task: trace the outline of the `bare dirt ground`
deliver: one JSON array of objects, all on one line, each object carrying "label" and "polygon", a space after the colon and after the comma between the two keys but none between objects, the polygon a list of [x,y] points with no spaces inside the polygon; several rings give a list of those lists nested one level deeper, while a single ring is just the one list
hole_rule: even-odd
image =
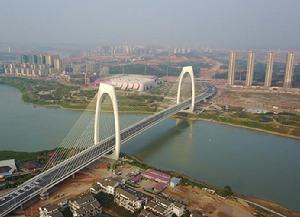
[{"label": "bare dirt ground", "polygon": [[56,186],[53,193],[51,193],[49,199],[44,201],[39,200],[30,207],[25,210],[25,216],[38,216],[38,208],[44,206],[48,204],[57,204],[73,197],[89,190],[90,187],[98,180],[102,178],[111,176],[111,172],[105,167],[106,163],[97,161],[90,165],[82,171],[76,174],[74,178],[69,178],[60,184]]},{"label": "bare dirt ground", "polygon": [[[197,187],[180,185],[175,188],[171,188],[169,187],[163,191],[163,193],[171,196],[181,201],[186,202],[187,207],[190,211],[199,209],[210,216],[215,217],[252,217],[257,211],[254,207],[250,206],[242,199],[225,199],[216,195],[211,194]],[[105,177],[109,177],[113,176],[112,172],[108,170],[109,160],[104,160],[100,161],[97,161],[82,171],[76,174],[74,178],[69,178],[55,188],[53,193],[50,193],[50,196],[48,200],[44,201],[38,199],[30,204],[32,205],[25,209],[25,213],[20,215],[14,215],[17,216],[39,216],[38,212],[38,208],[49,204],[57,204],[89,190],[89,189],[96,181]],[[293,217],[300,217],[300,214],[281,207],[279,205],[257,199],[251,199],[253,201],[287,215]],[[127,164],[119,166],[117,170],[121,172],[121,177],[125,177],[132,172],[136,172],[140,170],[138,167]],[[149,180],[144,180],[140,183],[141,187],[137,190],[143,191],[142,187],[151,187],[156,183]],[[105,210],[110,214],[114,216],[119,216],[112,210]],[[262,215],[265,216],[273,216],[271,215]]]},{"label": "bare dirt ground", "polygon": [[275,211],[276,211],[285,215],[289,217],[300,217],[300,213],[298,212],[293,211],[283,207],[275,203],[274,203],[260,199],[256,198],[250,198],[250,200],[264,206],[274,210]]},{"label": "bare dirt ground", "polygon": [[180,200],[184,200],[188,202],[188,206],[187,206],[189,210],[195,210],[199,209],[210,216],[217,217],[222,216],[239,217],[243,216],[244,217],[248,217],[254,216],[253,213],[255,212],[254,209],[249,206],[245,203],[245,204],[240,203],[240,202],[229,199],[224,199],[215,195],[213,195],[196,187],[188,186],[178,186],[175,188],[170,188],[166,189],[164,193],[172,196]]},{"label": "bare dirt ground", "polygon": [[256,90],[250,91],[252,90],[244,90],[240,88],[234,89],[236,88],[227,88],[220,86],[218,88],[218,95],[212,100],[218,105],[223,106],[228,105],[236,107],[242,107],[247,109],[251,109],[255,108],[260,109],[271,111],[275,111],[300,112],[300,94],[288,93],[283,93],[273,92],[273,93]]},{"label": "bare dirt ground", "polygon": [[223,69],[221,69],[222,63],[214,59],[210,58],[209,58],[205,56],[202,60],[203,62],[211,65],[211,68],[207,69],[201,69],[200,77],[201,79],[210,80],[214,78],[212,77],[216,74],[224,73],[225,70]]}]

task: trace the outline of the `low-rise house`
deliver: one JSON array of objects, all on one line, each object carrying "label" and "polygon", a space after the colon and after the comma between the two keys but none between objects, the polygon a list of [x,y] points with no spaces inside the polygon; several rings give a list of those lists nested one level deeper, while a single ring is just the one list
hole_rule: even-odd
[{"label": "low-rise house", "polygon": [[63,215],[59,209],[59,206],[55,205],[46,205],[48,206],[40,207],[39,210],[39,216],[42,217],[63,217]]},{"label": "low-rise house", "polygon": [[145,209],[159,215],[168,217],[171,216],[173,215],[171,214],[176,214],[177,216],[181,216],[184,214],[185,208],[183,205],[177,202],[174,202],[168,199],[161,197],[156,197],[143,207]]},{"label": "low-rise house", "polygon": [[145,205],[144,208],[145,210],[150,211],[155,214],[160,216],[164,216],[168,217],[172,215],[172,209],[169,210],[159,204],[158,204],[153,201],[151,201]]},{"label": "low-rise house", "polygon": [[97,194],[102,191],[102,187],[101,189],[100,185],[97,184],[93,184],[91,188],[90,186],[90,192],[96,194]]},{"label": "low-rise house", "polygon": [[147,210],[143,209],[140,213],[138,217],[163,217],[161,215],[155,214]]},{"label": "low-rise house", "polygon": [[129,180],[130,182],[136,184],[142,181],[142,175],[138,174],[139,175],[132,175]]},{"label": "low-rise house", "polygon": [[143,207],[145,208],[143,209],[149,210],[154,213],[160,215],[168,217],[172,215],[173,213],[173,203],[170,201],[161,197],[156,197]]},{"label": "low-rise house", "polygon": [[142,173],[142,176],[148,179],[150,179],[160,183],[163,183],[168,184],[170,180],[170,175],[167,174],[156,170],[150,169],[148,169]]},{"label": "low-rise house", "polygon": [[102,207],[100,203],[90,194],[84,194],[70,200],[69,201],[69,205],[70,209],[73,214],[74,217],[90,217],[98,215],[102,213]]},{"label": "low-rise house", "polygon": [[178,185],[181,181],[181,179],[176,177],[172,177],[170,181],[170,187],[174,187],[173,188],[177,186],[175,185]]},{"label": "low-rise house", "polygon": [[173,213],[180,217],[181,216],[183,215],[185,211],[185,207],[184,205],[177,202],[174,202],[173,205]]},{"label": "low-rise house", "polygon": [[114,178],[105,178],[101,180],[96,183],[98,184],[100,188],[99,190],[100,190],[108,194],[110,194],[114,195],[115,193],[115,189],[119,186],[120,182]]},{"label": "low-rise house", "polygon": [[172,212],[173,206],[173,205],[172,201],[166,199],[162,197],[159,197],[159,196],[155,198],[154,197],[153,201],[166,209],[168,212]]},{"label": "low-rise house", "polygon": [[114,201],[120,206],[121,206],[133,213],[138,210],[141,209],[144,203],[147,203],[148,199],[148,197],[144,194],[126,186],[127,187],[120,187],[116,188],[115,193]]},{"label": "low-rise house", "polygon": [[168,184],[164,183],[158,183],[154,185],[153,188],[153,193],[159,193],[163,191],[163,190],[167,188]]}]

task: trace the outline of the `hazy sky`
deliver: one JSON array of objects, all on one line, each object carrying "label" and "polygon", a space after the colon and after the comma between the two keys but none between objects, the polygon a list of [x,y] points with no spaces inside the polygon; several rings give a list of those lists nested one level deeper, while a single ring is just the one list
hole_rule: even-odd
[{"label": "hazy sky", "polygon": [[4,0],[0,0],[0,42],[35,43],[54,43],[99,44],[112,43],[149,44],[187,46],[191,45],[230,48],[272,48],[293,49],[300,48],[300,0],[117,0]]}]

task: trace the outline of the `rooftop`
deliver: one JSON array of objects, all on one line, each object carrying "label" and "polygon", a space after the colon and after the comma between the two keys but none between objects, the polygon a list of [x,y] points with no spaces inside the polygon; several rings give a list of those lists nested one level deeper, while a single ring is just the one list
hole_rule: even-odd
[{"label": "rooftop", "polygon": [[139,215],[139,217],[161,217],[147,210],[143,209]]},{"label": "rooftop", "polygon": [[155,212],[162,213],[164,213],[166,210],[167,209],[162,206],[152,201],[151,201],[145,206],[148,208],[149,208]]},{"label": "rooftop", "polygon": [[105,187],[109,186],[114,187],[118,185],[119,183],[119,181],[113,178],[105,178],[97,182],[98,183]]},{"label": "rooftop", "polygon": [[169,182],[170,178],[170,175],[167,174],[156,170],[150,169],[148,169],[141,174],[144,176],[145,176],[149,177],[153,179],[157,179],[162,181],[163,182]]},{"label": "rooftop", "polygon": [[155,201],[156,202],[163,205],[163,206],[167,206],[167,207],[171,205],[172,203],[172,202],[162,197],[158,197],[160,196],[157,197],[154,199]]},{"label": "rooftop", "polygon": [[43,210],[45,210],[50,213],[50,212],[57,211],[59,207],[58,206],[58,205],[49,204],[47,205],[42,207]]},{"label": "rooftop", "polygon": [[126,197],[131,200],[136,201],[138,201],[140,199],[137,194],[137,192],[132,189],[128,188],[122,188],[120,187],[116,189],[116,193],[118,193]]},{"label": "rooftop", "polygon": [[83,206],[82,205],[96,201],[96,199],[90,194],[84,194],[82,195],[81,195],[77,197],[70,200],[71,202],[75,202],[78,203],[79,206]]},{"label": "rooftop", "polygon": [[8,173],[12,168],[9,166],[0,166],[0,174],[3,173]]},{"label": "rooftop", "polygon": [[106,81],[123,82],[129,82],[133,83],[144,82],[149,82],[158,79],[158,77],[153,75],[149,75],[131,74],[119,74],[112,76],[106,79]]},{"label": "rooftop", "polygon": [[5,174],[9,173],[11,174],[17,169],[15,163],[15,159],[10,159],[8,160],[4,160],[0,161],[0,173],[4,173],[2,174],[7,173]]}]

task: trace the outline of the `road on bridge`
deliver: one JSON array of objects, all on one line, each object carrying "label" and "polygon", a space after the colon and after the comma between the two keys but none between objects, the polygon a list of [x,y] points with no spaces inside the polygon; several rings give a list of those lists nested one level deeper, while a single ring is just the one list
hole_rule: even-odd
[{"label": "road on bridge", "polygon": [[[4,216],[21,206],[28,201],[46,191],[87,166],[98,159],[102,156],[114,150],[115,142],[115,136],[112,136],[84,150],[78,154],[62,162],[38,175],[22,184],[14,190],[4,195],[0,199],[0,217]],[[182,110],[188,109],[191,104],[192,100],[188,99],[178,104],[172,106],[162,111],[145,118],[138,122],[122,130],[120,134],[122,144],[128,141],[141,133]],[[214,96],[216,92],[216,88],[207,82],[203,82],[205,85],[205,89],[203,93],[195,97],[195,102],[198,103],[208,99]]]}]

